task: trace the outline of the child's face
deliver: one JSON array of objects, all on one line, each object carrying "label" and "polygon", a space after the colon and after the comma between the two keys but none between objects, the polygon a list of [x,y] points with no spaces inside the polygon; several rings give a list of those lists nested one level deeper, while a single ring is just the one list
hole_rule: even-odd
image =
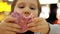
[{"label": "child's face", "polygon": [[36,18],[38,15],[38,4],[37,0],[17,0],[16,7],[15,5],[14,11],[15,13],[15,11],[19,13],[26,15],[24,16],[30,16],[28,15],[33,14]]}]

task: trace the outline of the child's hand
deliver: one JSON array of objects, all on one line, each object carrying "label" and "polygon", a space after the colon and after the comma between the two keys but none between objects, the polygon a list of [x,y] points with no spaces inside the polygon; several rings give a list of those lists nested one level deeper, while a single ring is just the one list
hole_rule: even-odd
[{"label": "child's hand", "polygon": [[18,32],[19,33],[20,32],[19,27],[20,29],[20,26],[14,23],[15,19],[16,18],[9,17],[7,18],[0,23],[0,34],[2,33],[7,34],[12,34]]},{"label": "child's hand", "polygon": [[32,22],[28,24],[29,28],[30,31],[37,32],[42,32],[44,34],[48,33],[49,28],[48,25],[48,23],[44,20],[46,19],[40,18],[36,18],[32,19]]},{"label": "child's hand", "polygon": [[3,30],[0,29],[0,34],[16,34],[16,32],[14,32]]}]

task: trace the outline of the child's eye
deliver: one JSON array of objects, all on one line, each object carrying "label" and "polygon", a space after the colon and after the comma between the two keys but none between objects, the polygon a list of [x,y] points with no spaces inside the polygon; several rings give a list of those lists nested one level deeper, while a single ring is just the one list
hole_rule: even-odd
[{"label": "child's eye", "polygon": [[22,9],[25,8],[23,7],[25,6],[22,6],[18,8]]},{"label": "child's eye", "polygon": [[35,8],[31,7],[30,8],[31,10],[35,10]]}]

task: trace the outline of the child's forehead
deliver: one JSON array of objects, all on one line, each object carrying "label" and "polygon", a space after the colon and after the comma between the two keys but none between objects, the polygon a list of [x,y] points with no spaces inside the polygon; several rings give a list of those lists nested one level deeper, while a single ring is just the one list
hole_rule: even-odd
[{"label": "child's forehead", "polygon": [[27,3],[33,3],[37,4],[37,0],[17,0],[17,3],[22,3],[20,2]]}]

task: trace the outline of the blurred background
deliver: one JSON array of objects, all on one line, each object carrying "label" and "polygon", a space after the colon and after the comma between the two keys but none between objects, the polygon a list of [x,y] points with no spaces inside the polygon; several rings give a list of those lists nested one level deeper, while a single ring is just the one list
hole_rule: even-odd
[{"label": "blurred background", "polygon": [[[48,22],[52,24],[60,24],[59,21],[60,23],[60,0],[39,0],[41,5],[41,12],[39,17],[45,18],[47,22]],[[6,19],[7,14],[8,16],[11,11],[11,5],[13,1],[14,0],[0,0],[0,21],[2,21],[5,17]]]}]

